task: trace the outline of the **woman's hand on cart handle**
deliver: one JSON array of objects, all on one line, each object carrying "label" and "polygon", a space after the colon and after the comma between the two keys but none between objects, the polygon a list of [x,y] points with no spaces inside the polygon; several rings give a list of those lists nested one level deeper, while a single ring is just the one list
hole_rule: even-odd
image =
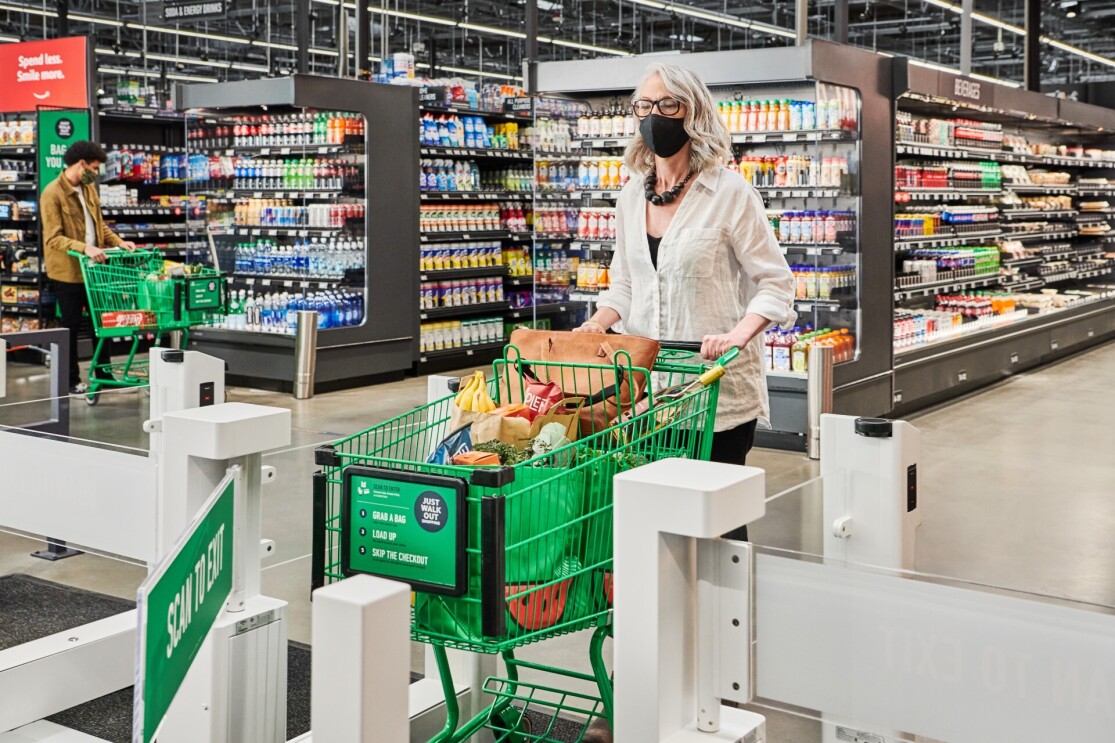
[{"label": "woman's hand on cart handle", "polygon": [[701,351],[702,357],[708,360],[714,360],[723,356],[733,349],[738,350],[747,343],[734,331],[728,333],[703,336]]},{"label": "woman's hand on cart handle", "polygon": [[123,241],[117,246],[131,252],[135,251],[138,247],[135,242],[131,241]]}]

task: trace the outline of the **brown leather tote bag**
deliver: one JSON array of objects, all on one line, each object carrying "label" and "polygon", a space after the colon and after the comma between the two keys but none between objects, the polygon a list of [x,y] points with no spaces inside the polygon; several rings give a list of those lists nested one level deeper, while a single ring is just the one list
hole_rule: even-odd
[{"label": "brown leather tote bag", "polygon": [[[525,329],[517,329],[511,334],[510,343],[518,349],[524,379],[517,378],[515,364],[509,367],[507,376],[501,382],[501,402],[523,403],[523,391],[530,378],[543,382],[555,382],[567,396],[583,396],[587,401],[580,411],[580,430],[582,438],[607,428],[622,410],[626,410],[643,395],[650,379],[636,369],[651,371],[661,346],[657,341],[637,336]],[[585,364],[603,368],[591,369],[564,366],[556,367],[550,364]],[[515,361],[512,350],[508,350],[508,359]],[[529,361],[544,362],[532,366]]]}]

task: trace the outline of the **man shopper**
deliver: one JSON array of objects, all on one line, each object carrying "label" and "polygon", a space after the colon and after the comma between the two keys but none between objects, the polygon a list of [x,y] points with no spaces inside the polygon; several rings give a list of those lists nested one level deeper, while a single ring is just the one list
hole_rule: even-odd
[{"label": "man shopper", "polygon": [[[107,162],[107,154],[98,144],[88,141],[79,141],[69,147],[63,157],[65,168],[56,180],[45,188],[40,200],[40,210],[46,271],[52,283],[61,316],[61,325],[69,330],[69,382],[71,394],[82,394],[87,390],[81,379],[77,353],[77,336],[86,302],[86,294],[79,259],[69,255],[68,251],[78,252],[99,263],[106,261],[105,249],[119,247],[131,250],[136,248],[134,243],[123,240],[106,226],[101,213],[97,181],[101,166]],[[89,377],[103,376],[96,371],[98,365],[110,363],[110,354],[106,344],[99,357],[92,358]]]}]

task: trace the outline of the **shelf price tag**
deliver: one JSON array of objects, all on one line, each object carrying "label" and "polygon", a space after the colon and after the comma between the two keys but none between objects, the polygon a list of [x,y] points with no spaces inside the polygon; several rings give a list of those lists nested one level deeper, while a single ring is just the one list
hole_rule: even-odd
[{"label": "shelf price tag", "polygon": [[791,132],[788,132],[783,134],[782,138],[784,142],[792,142],[797,140],[797,135]]},{"label": "shelf price tag", "polygon": [[751,136],[751,141],[755,143],[765,143],[767,139],[766,134],[755,134]]},{"label": "shelf price tag", "polygon": [[269,155],[272,153],[271,152],[270,148],[261,148],[260,153],[262,155]]}]

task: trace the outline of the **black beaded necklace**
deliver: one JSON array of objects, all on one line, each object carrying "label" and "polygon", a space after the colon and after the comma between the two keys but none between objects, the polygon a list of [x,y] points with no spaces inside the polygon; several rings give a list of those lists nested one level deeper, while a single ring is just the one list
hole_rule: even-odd
[{"label": "black beaded necklace", "polygon": [[656,171],[651,170],[645,177],[645,199],[655,205],[660,205],[672,203],[677,197],[695,173],[695,171],[690,171],[683,181],[661,194],[657,194],[655,189],[657,181]]}]

